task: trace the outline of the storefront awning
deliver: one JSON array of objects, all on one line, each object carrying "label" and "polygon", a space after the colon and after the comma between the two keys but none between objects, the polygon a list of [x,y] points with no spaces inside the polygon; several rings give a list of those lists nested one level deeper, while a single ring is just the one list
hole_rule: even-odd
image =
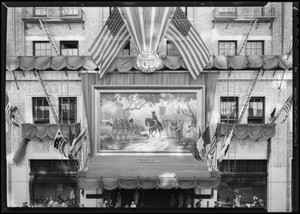
[{"label": "storefront awning", "polygon": [[103,188],[108,190],[112,190],[117,188],[130,189],[140,188],[145,189],[156,189],[154,188],[166,189],[179,188],[184,189],[197,188],[214,189],[218,188],[220,181],[219,172],[209,172],[206,161],[196,161],[192,155],[187,153],[188,154],[169,155],[171,154],[155,154],[150,157],[146,155],[117,155],[113,154],[109,155],[99,155],[93,158],[89,164],[88,171],[79,173],[78,176],[78,184],[80,188],[85,189]]}]

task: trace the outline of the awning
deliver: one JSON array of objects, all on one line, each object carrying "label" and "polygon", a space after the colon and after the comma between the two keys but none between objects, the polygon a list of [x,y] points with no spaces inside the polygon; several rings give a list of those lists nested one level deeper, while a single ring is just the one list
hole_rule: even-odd
[{"label": "awning", "polygon": [[[262,138],[262,137],[267,139],[270,138],[274,137],[276,134],[276,124],[274,123],[272,124],[235,124],[233,132],[233,136],[239,139],[244,139],[248,137],[257,140],[255,139]],[[223,135],[227,135],[231,132],[233,125],[234,124],[229,124],[229,125],[221,123],[222,124],[218,124],[220,131],[219,133],[222,137]]]},{"label": "awning", "polygon": [[[30,139],[36,137],[40,139],[44,139],[48,137],[49,138],[54,139],[58,128],[59,127],[55,124],[32,124],[26,123],[28,124],[21,124],[22,136],[22,137],[26,139]],[[72,133],[73,136],[76,136],[80,131],[80,125],[79,123],[77,124],[61,124],[60,127],[63,134],[66,137],[70,140],[70,134]]]},{"label": "awning", "polygon": [[[93,60],[91,56],[7,56],[6,63],[6,70],[11,71],[20,70],[24,71],[39,70],[62,70],[66,69],[73,70],[97,70],[99,69]],[[287,55],[269,55],[231,56],[217,55],[212,57],[211,62],[203,69],[206,70],[215,69],[219,70],[236,69],[242,70],[243,69],[263,69],[267,70],[290,69],[292,68],[292,56],[287,57]],[[138,70],[136,62],[137,56],[119,56],[109,70],[112,71],[127,72],[131,70]],[[181,56],[165,56],[160,58],[161,63],[158,70],[169,70],[186,69],[186,67]]]},{"label": "awning", "polygon": [[141,155],[142,154],[120,155],[114,154],[98,155],[92,159],[88,166],[88,171],[78,173],[78,184],[81,189],[89,189],[102,188],[108,190],[112,190],[117,188],[130,189],[140,188],[145,189],[167,189],[178,188],[185,189],[196,188],[215,189],[219,187],[220,179],[219,172],[209,172],[206,161],[197,161],[190,153],[174,155],[167,154]]}]

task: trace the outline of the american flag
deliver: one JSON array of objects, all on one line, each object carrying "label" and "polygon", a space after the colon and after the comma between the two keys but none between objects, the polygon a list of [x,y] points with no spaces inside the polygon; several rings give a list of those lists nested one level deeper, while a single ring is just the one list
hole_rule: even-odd
[{"label": "american flag", "polygon": [[85,137],[85,133],[87,129],[87,125],[84,129],[73,141],[70,148],[70,152],[69,155],[70,159],[73,159],[77,157],[79,152],[81,151],[83,143],[81,140]]},{"label": "american flag", "polygon": [[287,100],[283,107],[282,107],[286,114],[285,117],[281,123],[281,124],[285,122],[288,116],[291,109],[293,100],[293,96],[291,94],[290,96]]},{"label": "american flag", "polygon": [[210,60],[210,53],[200,35],[195,29],[186,17],[185,13],[184,13],[180,7],[177,7],[172,18],[171,23],[167,32],[166,37],[167,40],[172,41],[180,53],[184,61],[187,68],[193,77],[195,79],[206,66]]},{"label": "american flag", "polygon": [[220,140],[221,135],[220,131],[221,127],[222,126],[218,125],[215,132],[214,136],[213,136],[209,152],[208,153],[212,155],[214,154],[218,143]]},{"label": "american flag", "polygon": [[16,121],[15,117],[15,113],[19,110],[18,109],[16,106],[12,106],[12,105],[9,100],[9,98],[6,92],[5,103],[5,107],[6,121],[8,124],[9,125],[13,125],[17,127],[20,127],[20,124]]},{"label": "american flag", "polygon": [[198,150],[200,154],[202,154],[201,151],[206,148],[206,145],[210,144],[210,130],[208,125],[206,129],[197,142],[197,147],[196,147]]},{"label": "american flag", "polygon": [[91,55],[95,62],[99,66],[100,72],[100,79],[104,76],[113,64],[121,49],[123,49],[129,40],[130,39],[130,35],[125,25],[121,15],[117,7],[114,7],[105,24],[103,28],[97,36],[91,46],[88,50],[90,51]]}]

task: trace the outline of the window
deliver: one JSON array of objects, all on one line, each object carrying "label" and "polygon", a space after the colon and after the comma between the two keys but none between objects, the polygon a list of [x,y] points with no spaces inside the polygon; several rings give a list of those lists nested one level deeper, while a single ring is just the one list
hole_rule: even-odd
[{"label": "window", "polygon": [[125,46],[121,51],[120,49],[120,54],[119,55],[129,56],[130,54],[130,41],[128,41]]},{"label": "window", "polygon": [[60,47],[61,55],[68,56],[74,56],[79,55],[78,45],[78,41],[61,41],[60,43]]},{"label": "window", "polygon": [[59,100],[59,106],[60,122],[68,124],[72,124],[77,122],[77,98],[75,97],[60,97]]},{"label": "window", "polygon": [[35,124],[50,124],[49,105],[45,97],[36,97],[34,98],[33,99],[33,120]]},{"label": "window", "polygon": [[247,41],[246,46],[246,55],[264,55],[264,42],[262,41]]},{"label": "window", "polygon": [[256,123],[260,124],[264,123],[264,97],[251,97],[249,102],[248,113],[248,123]]},{"label": "window", "polygon": [[30,172],[36,174],[38,174],[45,173],[43,174],[50,173],[56,174],[61,173],[59,174],[67,173],[65,174],[72,173],[76,173],[77,171],[77,167],[75,161],[69,160],[30,160]]},{"label": "window", "polygon": [[36,56],[55,56],[56,54],[56,53],[54,49],[51,44],[47,41],[40,41],[36,42],[33,42],[33,55]]},{"label": "window", "polygon": [[237,42],[235,41],[219,41],[218,48],[219,52],[218,54],[220,55],[231,56],[235,55],[237,46]]},{"label": "window", "polygon": [[173,42],[169,41],[167,41],[167,55],[170,56],[180,56],[180,54],[178,50],[175,46]]},{"label": "window", "polygon": [[45,7],[35,7],[34,10],[34,15],[37,16],[44,16],[42,17],[47,16],[47,8]]},{"label": "window", "polygon": [[267,173],[267,161],[265,160],[223,160],[221,165],[220,168],[220,172],[229,173]]},{"label": "window", "polygon": [[66,7],[62,8],[62,14],[65,16],[75,16],[79,15],[79,8],[77,7]]},{"label": "window", "polygon": [[237,122],[238,112],[238,97],[221,97],[221,107],[220,111],[221,118],[221,122],[228,123],[232,124]]}]

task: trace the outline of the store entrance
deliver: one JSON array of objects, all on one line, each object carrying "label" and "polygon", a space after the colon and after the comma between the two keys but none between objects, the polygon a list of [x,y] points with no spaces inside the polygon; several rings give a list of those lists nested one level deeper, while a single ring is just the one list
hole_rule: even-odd
[{"label": "store entrance", "polygon": [[[172,207],[174,208],[178,208],[181,200],[182,207],[188,207],[189,203],[191,208],[193,206],[193,199],[194,193],[193,189],[189,189],[185,190],[181,189],[172,189],[168,190],[160,189],[147,189],[149,190],[141,189],[128,190],[122,189],[116,189],[108,192],[106,189],[104,199],[108,201],[111,199],[111,203],[112,203],[111,207],[115,207],[117,203],[117,199],[119,192],[122,199],[122,203],[121,207],[130,207],[131,203],[135,200],[135,195],[136,190],[138,193],[138,200],[137,207],[148,208],[161,208],[163,207],[168,208]],[[173,194],[173,207],[171,204],[171,200]]]}]

